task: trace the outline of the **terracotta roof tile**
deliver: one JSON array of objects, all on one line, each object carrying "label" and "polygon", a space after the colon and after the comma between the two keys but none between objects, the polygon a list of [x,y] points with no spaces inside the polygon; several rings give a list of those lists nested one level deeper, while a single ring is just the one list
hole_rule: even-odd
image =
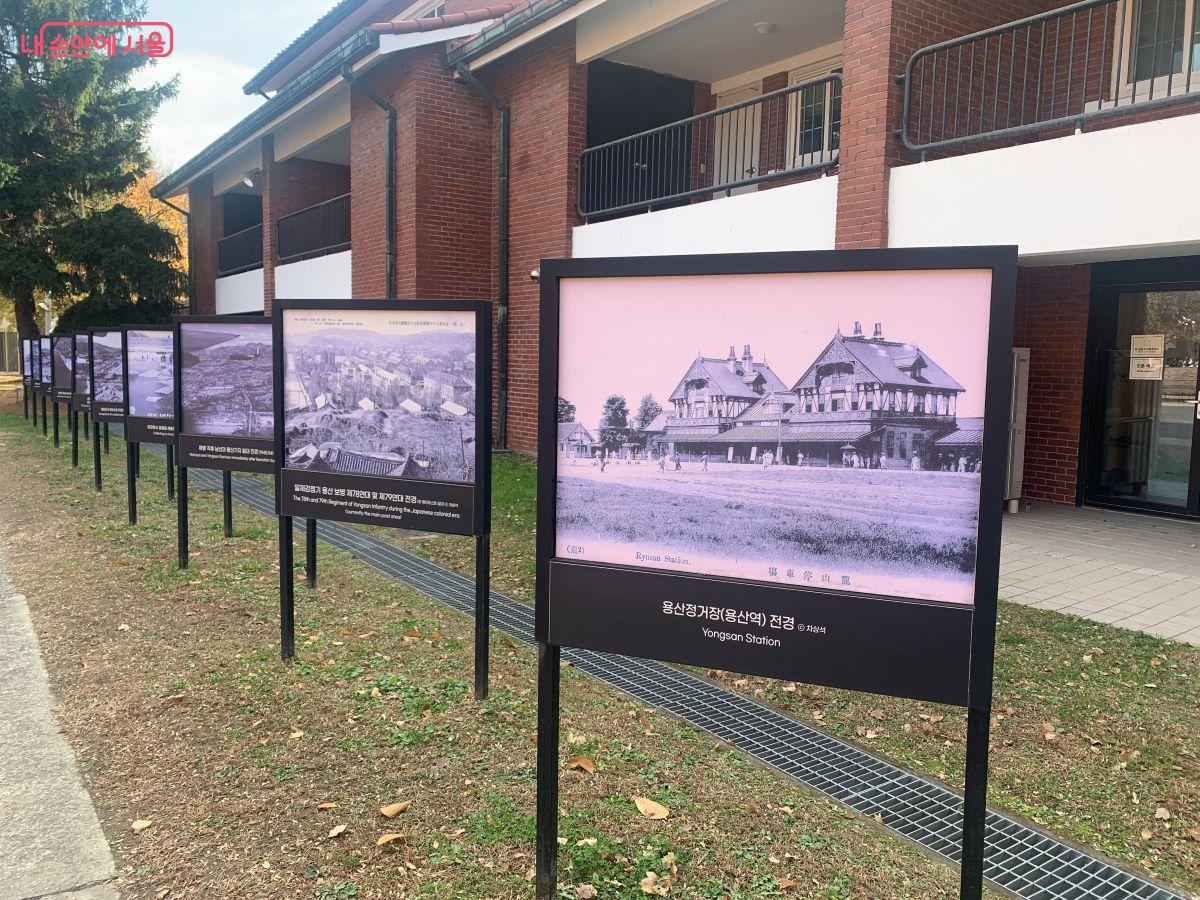
[{"label": "terracotta roof tile", "polygon": [[523,6],[527,5],[527,0],[518,0],[518,2],[499,3],[472,10],[447,14],[443,16],[409,19],[372,24],[370,27],[372,31],[391,34],[405,34],[432,31],[479,22],[499,19]]}]

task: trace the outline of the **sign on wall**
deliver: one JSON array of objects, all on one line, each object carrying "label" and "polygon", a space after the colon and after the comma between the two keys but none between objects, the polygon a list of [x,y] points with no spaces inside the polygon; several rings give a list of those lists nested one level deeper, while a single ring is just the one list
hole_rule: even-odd
[{"label": "sign on wall", "polygon": [[74,358],[73,365],[72,408],[85,413],[91,410],[90,383],[90,356],[89,335],[85,333],[74,334],[73,347]]},{"label": "sign on wall", "polygon": [[269,473],[274,471],[274,457],[272,324],[267,318],[259,317],[182,317],[176,320],[175,388],[179,398],[176,429],[179,466]]},{"label": "sign on wall", "polygon": [[281,516],[319,518],[458,534],[484,534],[488,531],[486,493],[487,442],[484,437],[489,390],[490,312],[483,301],[281,301],[276,305],[274,343],[277,476],[277,507]]},{"label": "sign on wall", "polygon": [[74,379],[73,372],[73,353],[74,335],[55,335],[51,337],[52,357],[52,400],[56,403],[69,405],[72,399]]},{"label": "sign on wall", "polygon": [[1157,357],[1161,359],[1164,355],[1165,349],[1165,334],[1136,334],[1131,336],[1131,345],[1130,356],[1137,358],[1148,358]]},{"label": "sign on wall", "polygon": [[129,326],[124,329],[123,338],[126,440],[135,443],[173,443],[175,435],[173,326]]},{"label": "sign on wall", "polygon": [[[546,642],[967,706],[972,647],[991,646],[998,574],[1014,260],[997,250],[811,254],[666,259],[553,261],[542,273],[538,637]],[[559,397],[589,435],[586,449],[556,442]]]},{"label": "sign on wall", "polygon": [[49,396],[51,392],[52,380],[52,352],[51,339],[48,335],[38,338],[39,379],[36,386],[41,394]]},{"label": "sign on wall", "polygon": [[90,370],[91,417],[98,422],[123,422],[125,413],[125,400],[124,360],[122,353],[122,330],[118,328],[108,329],[96,328],[89,330],[90,346]]}]

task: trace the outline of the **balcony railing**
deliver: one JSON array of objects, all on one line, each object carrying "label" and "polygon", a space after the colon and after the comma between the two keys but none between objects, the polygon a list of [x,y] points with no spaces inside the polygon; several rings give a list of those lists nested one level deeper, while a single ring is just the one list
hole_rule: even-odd
[{"label": "balcony railing", "polygon": [[903,78],[904,90],[902,140],[910,150],[927,151],[1060,127],[1081,129],[1085,120],[1178,101],[1181,96],[1200,89],[1200,71],[1193,80],[1193,68],[1200,68],[1200,33],[1185,25],[1180,2],[1175,16],[1172,4],[1153,0],[1086,0],[1061,8],[923,48],[910,57]]},{"label": "balcony railing", "polygon": [[261,267],[263,263],[263,251],[262,224],[260,223],[221,239],[218,243],[218,276],[229,275]]},{"label": "balcony railing", "polygon": [[277,223],[277,255],[280,263],[290,262],[311,257],[343,251],[350,247],[350,194],[347,193],[280,218]]},{"label": "balcony railing", "polygon": [[585,220],[676,205],[704,195],[725,196],[762,183],[829,168],[837,164],[840,125],[841,75],[836,73],[585,150],[578,165],[578,212]]}]

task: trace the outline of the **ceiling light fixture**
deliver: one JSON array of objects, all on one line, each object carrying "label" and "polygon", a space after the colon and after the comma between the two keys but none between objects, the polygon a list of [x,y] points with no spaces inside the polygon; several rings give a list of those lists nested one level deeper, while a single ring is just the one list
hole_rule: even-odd
[{"label": "ceiling light fixture", "polygon": [[755,22],[754,29],[758,35],[766,35],[772,33],[776,28],[776,24],[772,22]]},{"label": "ceiling light fixture", "polygon": [[246,187],[251,189],[255,187],[255,177],[257,173],[257,170],[248,170],[243,177],[242,182]]}]

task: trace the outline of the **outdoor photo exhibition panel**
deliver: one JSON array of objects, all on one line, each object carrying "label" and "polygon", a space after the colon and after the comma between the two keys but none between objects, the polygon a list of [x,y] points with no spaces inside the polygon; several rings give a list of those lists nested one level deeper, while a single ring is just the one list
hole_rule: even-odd
[{"label": "outdoor photo exhibition panel", "polygon": [[98,423],[123,422],[125,413],[125,390],[124,361],[122,353],[123,331],[119,328],[97,328],[89,330],[91,371],[91,418]]},{"label": "outdoor photo exhibition panel", "polygon": [[22,357],[22,381],[24,389],[27,393],[31,390],[33,381],[32,376],[32,358],[31,341],[24,338],[21,342]]},{"label": "outdoor photo exhibition panel", "polygon": [[272,321],[261,316],[248,317],[187,316],[176,319],[175,388],[178,397],[176,427],[179,466],[265,473],[274,472],[274,440],[272,374]]},{"label": "outdoor photo exhibition panel", "polygon": [[51,336],[52,358],[51,372],[52,384],[51,396],[54,403],[69,406],[72,400],[74,379],[73,374],[73,358],[74,336],[69,334]]},{"label": "outdoor photo exhibition panel", "polygon": [[548,795],[557,791],[558,647],[569,646],[969,707],[963,896],[980,896],[983,818],[1009,395],[1015,248],[928,249],[545,261],[542,269],[536,636],[540,646],[539,745],[539,897],[553,896],[556,813]]},{"label": "outdoor photo exhibition panel", "polygon": [[277,482],[278,511],[282,515],[466,535],[488,532],[489,439],[486,430],[490,346],[488,305],[483,301],[280,301],[275,316],[275,349],[276,449],[280,470]]},{"label": "outdoor photo exhibition panel", "polygon": [[317,518],[476,537],[475,697],[487,696],[489,603],[491,444],[491,305],[489,301],[401,300],[350,301],[282,300],[273,307],[274,407],[277,509],[280,533],[281,657],[294,656],[294,615],[292,562],[292,517],[307,518],[310,549]]},{"label": "outdoor photo exhibition panel", "polygon": [[52,350],[51,339],[48,335],[38,338],[38,350],[39,372],[37,382],[38,389],[41,394],[48,397],[51,391],[52,377]]},{"label": "outdoor photo exhibition panel", "polygon": [[124,329],[122,346],[124,387],[126,440],[132,443],[147,443],[174,444],[175,435],[173,346],[174,338],[172,325],[155,326],[129,326]]},{"label": "outdoor photo exhibition panel", "polygon": [[73,341],[73,361],[72,406],[76,411],[87,413],[91,410],[90,384],[90,346],[89,335],[85,333],[75,334]]}]

